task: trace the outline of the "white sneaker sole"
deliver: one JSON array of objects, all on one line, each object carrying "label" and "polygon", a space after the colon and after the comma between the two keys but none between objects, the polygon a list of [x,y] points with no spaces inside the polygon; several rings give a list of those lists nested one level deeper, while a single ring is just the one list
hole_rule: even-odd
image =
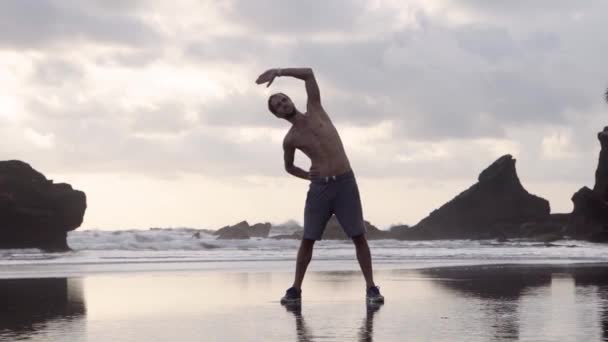
[{"label": "white sneaker sole", "polygon": [[384,297],[366,297],[368,303],[373,304],[385,303],[384,302]]}]

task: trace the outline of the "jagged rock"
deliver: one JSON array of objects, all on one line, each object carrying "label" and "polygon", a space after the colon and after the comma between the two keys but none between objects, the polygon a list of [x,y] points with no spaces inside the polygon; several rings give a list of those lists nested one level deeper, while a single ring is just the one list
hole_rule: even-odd
[{"label": "jagged rock", "polygon": [[553,238],[559,237],[564,238],[570,219],[570,214],[551,214],[546,220],[529,222],[524,223],[520,225],[519,234],[521,237],[528,238],[535,240],[546,240],[549,236]]},{"label": "jagged rock", "polygon": [[[332,215],[326,226],[325,230],[323,234],[322,239],[327,240],[344,240],[349,239],[345,233],[335,215]],[[384,239],[389,238],[389,232],[381,230],[374,226],[368,221],[364,221],[367,231],[367,240],[380,239]]]},{"label": "jagged rock", "polygon": [[598,160],[598,164],[595,175],[595,184],[592,190],[587,187],[583,187],[576,192],[571,198],[574,206],[569,227],[569,233],[575,237],[597,241],[603,240],[604,236],[608,235],[608,127],[605,127],[602,131],[598,133],[598,140],[600,141],[601,149]]},{"label": "jagged rock", "polygon": [[252,237],[259,237],[264,238],[268,237],[271,228],[271,224],[269,223],[257,223],[250,227],[249,232],[249,236]]},{"label": "jagged rock", "polygon": [[598,139],[600,142],[601,148],[598,160],[598,164],[595,175],[595,185],[593,190],[599,194],[604,201],[608,201],[608,126],[598,133]]},{"label": "jagged rock", "polygon": [[466,190],[419,222],[416,226],[401,233],[399,239],[445,239],[492,238],[513,235],[512,229],[517,230],[522,223],[533,221],[542,221],[549,218],[550,211],[549,202],[542,198],[528,193],[522,185],[517,175],[515,167],[515,159],[510,155],[503,155],[478,175],[478,182]]},{"label": "jagged rock", "polygon": [[578,238],[587,239],[592,235],[597,233],[603,231],[608,223],[608,203],[602,199],[599,193],[592,190],[587,187],[583,187],[572,196],[574,207],[573,211],[571,215],[572,219],[568,228],[568,233],[573,236]]},{"label": "jagged rock", "polygon": [[271,228],[271,223],[260,223],[250,226],[247,221],[242,221],[232,226],[226,226],[216,231],[215,233],[218,237],[218,239],[248,239],[251,237],[259,237],[266,238]]},{"label": "jagged rock", "polygon": [[[273,229],[270,223],[260,223],[250,226],[245,220],[232,226],[226,226],[214,232],[218,239],[247,239],[251,237],[260,237],[265,238],[269,237],[269,232]],[[328,222],[322,238],[328,240],[344,240],[348,239],[341,227],[335,216],[332,216]],[[369,221],[363,221],[367,229],[367,239],[382,239],[391,238],[391,233],[381,230],[374,226]],[[273,239],[295,239],[300,240],[303,236],[303,229],[299,227],[299,229],[291,233],[270,236]]]},{"label": "jagged rock", "polygon": [[0,248],[38,248],[50,251],[60,251],[69,250],[66,239],[68,231],[74,230],[82,224],[86,206],[86,195],[81,191],[75,190],[68,184],[61,183],[55,184],[23,161],[12,160],[10,161],[0,161]]},{"label": "jagged rock", "polygon": [[226,226],[217,230],[214,234],[218,236],[218,239],[249,239],[250,237],[248,232],[249,225],[246,221],[242,221],[233,226]]},{"label": "jagged rock", "polygon": [[398,225],[390,228],[389,234],[389,238],[401,240],[422,240],[429,239],[429,232],[422,230],[418,229],[414,229],[408,225]]}]

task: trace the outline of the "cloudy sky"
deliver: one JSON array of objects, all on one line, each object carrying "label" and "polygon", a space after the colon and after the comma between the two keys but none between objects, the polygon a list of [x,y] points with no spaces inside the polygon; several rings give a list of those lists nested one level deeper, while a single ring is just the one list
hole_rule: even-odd
[{"label": "cloudy sky", "polygon": [[[528,191],[550,200],[553,213],[571,211],[570,195],[583,185],[592,186],[599,148],[596,133],[608,123],[608,105],[602,102],[602,92],[608,85],[608,2],[602,0],[489,1],[485,0],[329,0],[319,1],[265,0],[197,1],[125,0],[10,0],[0,2],[0,128],[4,143],[0,147],[0,159],[22,159],[56,182],[66,182],[87,193],[89,207],[82,227],[108,229],[186,226],[213,229],[242,220],[280,223],[293,218],[301,223],[307,182],[284,173],[281,143],[290,123],[274,118],[266,109],[266,99],[271,92],[284,91],[304,110],[305,93],[302,81],[282,77],[268,89],[253,82],[267,68],[308,66],[314,68],[325,107],[341,134],[361,190],[365,218],[382,228],[398,223],[413,224],[475,182],[480,171],[506,152],[515,156],[520,179]],[[299,153],[295,163],[306,169],[311,163]]]}]

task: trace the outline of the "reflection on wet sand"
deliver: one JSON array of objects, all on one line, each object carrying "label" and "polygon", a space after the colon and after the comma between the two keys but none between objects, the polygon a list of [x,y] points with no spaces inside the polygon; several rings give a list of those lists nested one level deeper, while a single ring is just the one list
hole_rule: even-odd
[{"label": "reflection on wet sand", "polygon": [[363,322],[359,332],[359,341],[364,342],[369,342],[373,341],[373,329],[374,315],[379,311],[383,304],[379,304],[367,303],[366,317]]},{"label": "reflection on wet sand", "polygon": [[0,313],[0,338],[10,338],[14,339],[25,338],[29,335],[35,334],[37,330],[44,330],[49,322],[56,320],[75,322],[80,320],[86,313],[85,303],[82,293],[82,285],[79,279],[53,278],[45,278],[41,279],[6,279],[0,280],[0,302],[2,306]]},{"label": "reflection on wet sand", "polygon": [[551,281],[551,271],[541,270],[507,268],[498,270],[491,268],[476,267],[472,268],[442,268],[423,271],[434,280],[437,284],[465,295],[480,298],[485,302],[481,309],[483,321],[496,339],[519,339],[519,328],[518,300],[529,288],[547,286]]},{"label": "reflection on wet sand", "polygon": [[[313,336],[302,315],[302,303],[293,303],[291,304],[285,304],[284,306],[286,310],[294,315],[296,326],[296,334],[298,342],[309,342],[314,341]],[[366,317],[363,321],[360,329],[359,330],[359,341],[364,342],[373,342],[373,325],[374,315],[379,311],[383,304],[367,304],[366,313]]]},{"label": "reflection on wet sand", "polygon": [[599,270],[589,269],[587,270],[575,270],[572,272],[576,286],[579,287],[590,287],[596,292],[598,299],[598,304],[601,310],[600,317],[600,323],[602,330],[602,337],[603,341],[608,341],[608,275],[605,271]]},{"label": "reflection on wet sand", "polygon": [[297,338],[297,342],[308,342],[313,341],[312,336],[310,330],[307,326],[301,312],[302,311],[302,307],[301,303],[293,303],[284,305],[285,309],[289,312],[293,314],[295,318]]},{"label": "reflection on wet sand", "polygon": [[604,267],[584,267],[572,268],[556,266],[538,267],[476,266],[470,267],[437,268],[421,271],[442,287],[461,294],[466,297],[479,299],[481,304],[481,319],[495,340],[524,338],[520,334],[520,326],[526,323],[528,328],[538,328],[543,325],[557,333],[556,325],[545,324],[551,317],[551,307],[545,308],[544,312],[533,313],[537,321],[528,322],[524,316],[531,320],[530,308],[521,309],[526,297],[530,299],[531,292],[540,295],[557,295],[561,291],[577,296],[568,286],[573,283],[572,289],[578,290],[583,287],[592,288],[592,291],[582,291],[579,298],[565,315],[560,315],[560,321],[554,323],[568,329],[576,328],[576,319],[583,319],[585,325],[593,324],[593,313],[579,301],[583,301],[590,296],[595,297],[599,305],[599,324],[602,330],[602,340],[608,341],[608,269]]}]

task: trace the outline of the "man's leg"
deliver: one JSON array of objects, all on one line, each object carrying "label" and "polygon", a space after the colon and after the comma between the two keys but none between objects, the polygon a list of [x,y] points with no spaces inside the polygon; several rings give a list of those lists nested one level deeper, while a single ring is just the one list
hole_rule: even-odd
[{"label": "man's leg", "polygon": [[372,260],[370,250],[364,233],[360,235],[352,238],[355,245],[357,258],[362,272],[366,282],[366,287],[369,288],[375,286],[373,279]]},{"label": "man's leg", "polygon": [[302,239],[300,247],[298,252],[296,264],[295,279],[293,285],[293,287],[299,290],[301,287],[307,267],[311,260],[315,240]]}]

